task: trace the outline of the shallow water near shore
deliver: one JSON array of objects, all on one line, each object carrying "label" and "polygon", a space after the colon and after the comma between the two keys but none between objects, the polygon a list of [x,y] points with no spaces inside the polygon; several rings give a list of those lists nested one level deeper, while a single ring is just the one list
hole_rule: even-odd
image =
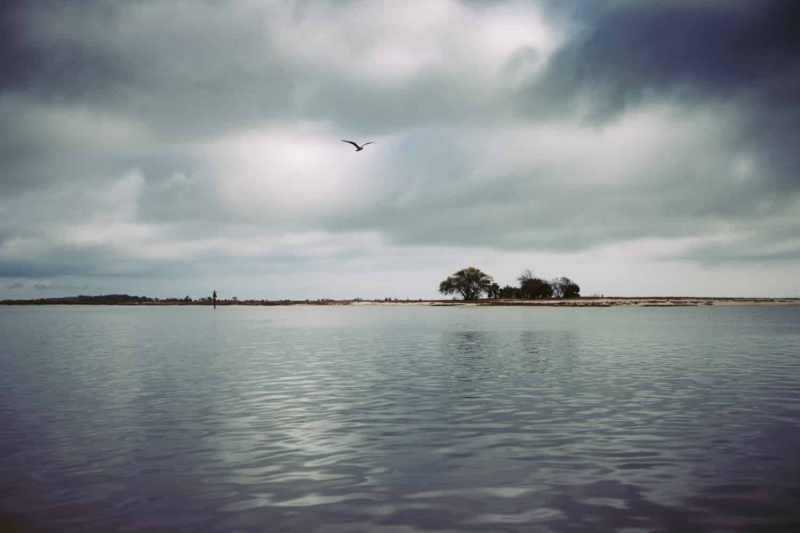
[{"label": "shallow water near shore", "polygon": [[36,531],[309,531],[332,532],[357,531],[787,531],[800,529],[800,307],[584,308],[283,307],[47,307],[0,307],[0,520]]}]

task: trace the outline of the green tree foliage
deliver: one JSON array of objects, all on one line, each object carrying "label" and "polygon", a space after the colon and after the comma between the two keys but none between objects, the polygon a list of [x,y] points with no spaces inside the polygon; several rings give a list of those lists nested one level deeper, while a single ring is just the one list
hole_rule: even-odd
[{"label": "green tree foliage", "polygon": [[520,284],[519,293],[519,297],[527,299],[550,298],[553,296],[553,288],[550,283],[535,276],[530,269],[525,269],[518,279]]},{"label": "green tree foliage", "polygon": [[487,289],[487,297],[493,299],[500,298],[500,293],[501,289],[499,285],[496,283],[491,283],[489,287]]},{"label": "green tree foliage", "polygon": [[480,270],[473,267],[469,267],[455,273],[440,283],[439,292],[443,294],[451,294],[458,293],[463,299],[468,300],[476,299],[480,298],[481,294],[489,291],[491,286],[494,282],[493,278]]},{"label": "green tree foliage", "polygon": [[558,297],[563,298],[575,298],[580,297],[580,287],[570,279],[565,277],[561,277],[553,281],[553,285],[558,287]]},{"label": "green tree foliage", "polygon": [[522,282],[520,288],[521,297],[527,299],[551,298],[553,295],[553,289],[550,283],[540,278],[531,278],[533,279],[528,279]]},{"label": "green tree foliage", "polygon": [[518,278],[519,286],[515,287],[508,285],[501,287],[490,276],[475,268],[471,267],[455,273],[440,283],[439,290],[442,294],[458,294],[466,300],[477,299],[484,293],[490,298],[517,299],[575,298],[580,297],[580,287],[573,281],[566,277],[555,278],[551,282],[538,277],[529,269],[524,270]]},{"label": "green tree foliage", "polygon": [[520,296],[519,292],[519,288],[507,285],[499,290],[499,297],[506,299],[519,298]]}]

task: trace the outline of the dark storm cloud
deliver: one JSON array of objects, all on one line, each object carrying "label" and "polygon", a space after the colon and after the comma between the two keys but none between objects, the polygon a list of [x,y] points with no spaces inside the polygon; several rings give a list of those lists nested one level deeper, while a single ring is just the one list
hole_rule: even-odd
[{"label": "dark storm cloud", "polygon": [[[83,98],[87,93],[110,87],[117,87],[132,80],[130,69],[113,48],[96,47],[90,42],[79,40],[80,30],[90,32],[92,28],[109,27],[113,20],[112,4],[107,2],[11,1],[0,6],[0,45],[3,51],[3,68],[0,74],[0,88],[4,91],[32,91],[44,97]],[[38,24],[44,19],[55,22],[57,16],[60,20],[60,34],[49,36],[44,32],[48,29]]]},{"label": "dark storm cloud", "polygon": [[107,110],[146,122],[163,139],[208,135],[215,130],[242,127],[284,113],[292,87],[288,77],[258,42],[262,29],[257,18],[250,20],[229,20],[227,4],[211,2],[175,3],[81,1],[77,2],[16,2],[0,7],[0,21],[4,68],[0,74],[0,91],[7,94],[25,94],[27,99],[53,105],[71,106],[84,105],[96,110]]},{"label": "dark storm cloud", "polygon": [[737,96],[756,96],[775,105],[796,103],[800,62],[796,53],[800,43],[800,5],[796,2],[766,1],[700,1],[605,3],[610,7],[601,10],[585,23],[589,25],[553,57],[541,89],[553,100],[562,100],[564,106],[583,90],[595,96],[591,110],[598,119],[607,118],[641,102],[649,91],[679,99],[708,98],[716,99]]},{"label": "dark storm cloud", "polygon": [[726,103],[736,106],[740,112],[739,137],[730,148],[757,150],[769,167],[764,179],[773,190],[800,190],[800,159],[794,155],[800,139],[800,27],[800,2],[748,0],[726,2],[708,0],[703,1],[581,3],[576,11],[585,26],[574,39],[554,55],[543,78],[534,82],[525,93],[523,107],[534,116],[573,115],[578,108],[585,118],[600,125],[644,103],[665,100],[687,106]]}]

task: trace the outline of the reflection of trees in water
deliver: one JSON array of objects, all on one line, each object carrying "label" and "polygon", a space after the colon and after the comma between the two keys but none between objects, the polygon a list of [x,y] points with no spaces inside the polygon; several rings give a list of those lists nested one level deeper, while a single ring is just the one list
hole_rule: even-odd
[{"label": "reflection of trees in water", "polygon": [[459,353],[481,357],[485,355],[485,351],[490,347],[490,343],[486,334],[480,331],[467,331],[465,332],[456,332],[451,344]]},{"label": "reflection of trees in water", "polygon": [[547,372],[564,373],[570,373],[574,371],[578,360],[579,343],[578,334],[574,331],[538,331],[527,330],[520,332],[519,343],[515,351],[515,362],[520,372],[527,373],[543,373]]},{"label": "reflection of trees in water", "polygon": [[504,331],[491,332],[472,330],[444,333],[442,340],[442,351],[454,376],[461,380],[487,379],[492,377],[509,378],[523,374],[547,373],[564,374],[572,373],[579,363],[580,338],[575,331],[545,331],[525,330],[516,335],[507,335]]},{"label": "reflection of trees in water", "polygon": [[496,365],[497,361],[491,362],[490,357],[495,354],[496,347],[489,335],[481,331],[460,331],[458,332],[447,332],[444,336],[442,344],[445,357],[451,364],[450,368],[451,374],[460,381],[472,381],[479,378],[484,380],[487,373],[491,373],[492,367]]},{"label": "reflection of trees in water", "polygon": [[519,338],[520,344],[520,360],[524,366],[532,372],[544,372],[546,368],[548,359],[547,354],[542,354],[541,335],[536,332],[529,331],[522,331]]}]

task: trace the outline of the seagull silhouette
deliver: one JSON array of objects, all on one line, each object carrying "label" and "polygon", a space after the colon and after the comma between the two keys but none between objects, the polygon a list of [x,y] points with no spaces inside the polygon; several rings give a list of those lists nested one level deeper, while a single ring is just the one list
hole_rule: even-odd
[{"label": "seagull silhouette", "polygon": [[341,141],[344,142],[351,144],[356,147],[356,151],[360,151],[364,149],[364,147],[370,144],[372,144],[375,142],[368,142],[360,146],[354,142],[345,140]]}]

